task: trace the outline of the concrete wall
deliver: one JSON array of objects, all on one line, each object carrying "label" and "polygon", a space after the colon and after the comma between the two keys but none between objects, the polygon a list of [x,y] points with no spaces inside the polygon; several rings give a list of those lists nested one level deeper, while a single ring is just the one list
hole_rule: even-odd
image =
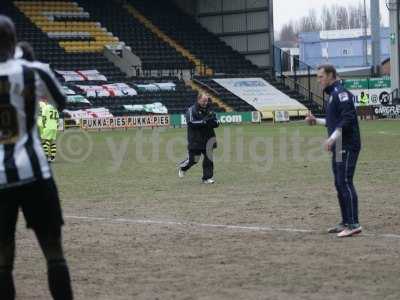
[{"label": "concrete wall", "polygon": [[173,0],[175,4],[187,14],[195,16],[196,14],[196,10],[197,0]]},{"label": "concrete wall", "polygon": [[272,0],[196,0],[196,15],[200,23],[211,32],[219,36],[219,38],[229,45],[234,49],[238,51],[255,64],[261,67],[270,67],[272,63],[271,50],[273,38]]}]

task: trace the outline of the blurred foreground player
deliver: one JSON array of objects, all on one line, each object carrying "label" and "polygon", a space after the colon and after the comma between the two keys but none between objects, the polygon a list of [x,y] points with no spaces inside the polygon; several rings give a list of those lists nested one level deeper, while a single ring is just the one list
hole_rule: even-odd
[{"label": "blurred foreground player", "polygon": [[353,179],[361,146],[360,131],[355,107],[352,94],[344,88],[337,78],[337,73],[335,68],[330,65],[323,65],[318,68],[318,80],[325,93],[329,94],[329,101],[326,107],[326,119],[317,119],[311,114],[306,118],[306,122],[310,125],[314,125],[319,124],[327,127],[329,137],[325,142],[324,146],[325,150],[332,153],[332,166],[342,218],[342,222],[327,231],[330,233],[337,233],[337,237],[347,237],[361,233],[362,229],[359,223],[358,216],[358,197],[353,183]]},{"label": "blurred foreground player", "polygon": [[[17,44],[14,56],[17,59],[23,59],[32,62],[36,61],[36,59],[34,51],[32,47],[29,43],[24,41],[21,41],[17,43]],[[46,151],[46,149],[45,148],[47,144],[43,141],[43,131],[45,118],[43,117],[43,113],[45,108],[47,104],[47,98],[43,98],[39,100],[39,104],[37,118],[37,126],[39,130],[39,134],[41,139],[42,139],[42,145]],[[43,90],[43,88],[39,86],[38,90]],[[45,151],[45,152],[47,156],[47,152]]]},{"label": "blurred foreground player", "polygon": [[[33,229],[46,259],[48,268],[48,280],[50,291],[55,300],[69,300],[73,299],[69,272],[63,252],[61,238],[61,228],[63,224],[62,214],[56,186],[41,146],[35,119],[37,113],[38,95],[47,92],[49,97],[61,109],[65,104],[65,97],[59,84],[52,73],[39,63],[32,63],[22,59],[14,58],[16,42],[16,36],[14,24],[8,17],[0,15],[0,167],[0,300],[11,300],[15,299],[14,277],[12,276],[15,252],[15,234],[19,208],[25,216],[27,227]],[[43,87],[46,91],[38,91],[39,87]]]}]

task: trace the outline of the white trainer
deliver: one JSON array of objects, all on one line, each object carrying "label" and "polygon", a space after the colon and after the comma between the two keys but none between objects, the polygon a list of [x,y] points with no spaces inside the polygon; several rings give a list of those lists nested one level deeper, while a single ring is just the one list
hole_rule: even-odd
[{"label": "white trainer", "polygon": [[203,180],[203,183],[206,184],[214,184],[215,182],[216,181],[212,178],[210,178],[206,180]]},{"label": "white trainer", "polygon": [[178,176],[179,178],[183,178],[185,175],[185,171],[184,171],[180,168],[178,168]]},{"label": "white trainer", "polygon": [[344,229],[344,230],[337,234],[337,237],[343,238],[346,237],[350,237],[361,233],[362,231],[362,227],[358,225],[357,227],[349,228]]}]

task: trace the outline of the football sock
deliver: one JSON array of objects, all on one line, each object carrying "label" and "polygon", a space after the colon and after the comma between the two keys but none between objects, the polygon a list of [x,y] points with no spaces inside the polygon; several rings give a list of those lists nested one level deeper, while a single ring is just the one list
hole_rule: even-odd
[{"label": "football sock", "polygon": [[63,258],[58,260],[52,260],[48,262],[48,280],[50,291],[52,295],[54,300],[73,300],[73,295],[71,285],[71,281],[69,272],[67,264]]},{"label": "football sock", "polygon": [[13,277],[12,273],[12,269],[11,265],[6,267],[0,267],[0,298],[4,300],[14,300],[15,298],[15,289]]},{"label": "football sock", "polygon": [[43,149],[47,158],[48,157],[50,156],[50,142],[47,140],[46,139],[43,143]]},{"label": "football sock", "polygon": [[52,142],[50,148],[50,157],[54,159],[56,155],[57,150],[57,146],[56,142]]}]

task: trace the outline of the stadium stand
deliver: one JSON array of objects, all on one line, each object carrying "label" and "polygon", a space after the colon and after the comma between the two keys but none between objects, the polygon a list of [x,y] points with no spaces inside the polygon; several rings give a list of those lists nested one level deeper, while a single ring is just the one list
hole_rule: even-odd
[{"label": "stadium stand", "polygon": [[125,76],[121,71],[108,61],[104,56],[99,53],[68,53],[63,49],[60,46],[57,39],[50,39],[48,35],[35,26],[30,19],[23,14],[11,1],[2,1],[0,8],[2,13],[11,16],[14,21],[15,22],[19,40],[27,41],[32,45],[35,50],[38,60],[49,63],[53,69],[96,69],[102,73],[107,74],[107,78],[112,81],[122,80]]},{"label": "stadium stand", "polygon": [[[51,38],[56,38],[61,39],[58,44],[67,52],[102,52],[105,45],[119,42],[118,38],[113,36],[113,34],[102,28],[100,23],[92,21],[90,17],[76,2],[62,1],[15,1],[14,3],[18,8],[22,12],[40,29],[47,34]],[[81,38],[92,38],[92,40],[82,40]],[[67,40],[63,40],[66,35]],[[83,20],[75,20],[81,18]],[[71,16],[73,19],[69,19]]]},{"label": "stadium stand", "polygon": [[[166,106],[169,113],[181,113],[196,100],[197,93],[193,89],[186,85],[184,81],[176,77],[139,77],[129,78],[123,73],[100,52],[105,44],[120,41],[113,34],[104,29],[98,19],[75,2],[63,1],[5,1],[1,4],[0,13],[10,16],[15,21],[19,39],[31,43],[35,50],[38,60],[48,63],[53,70],[71,71],[84,70],[96,70],[107,78],[107,82],[94,80],[64,82],[62,75],[57,75],[65,87],[77,94],[84,94],[76,85],[100,85],[116,83],[126,83],[135,89],[135,84],[147,84],[156,82],[160,83],[171,82],[175,84],[175,89],[168,91],[152,91],[140,90],[136,96],[118,96],[112,95],[100,97],[86,97],[90,102],[69,102],[67,106],[68,110],[84,109],[100,107],[106,107],[114,116],[129,115],[133,114],[124,108],[124,105],[140,105],[160,102]],[[174,57],[169,64],[170,66],[180,60],[181,66],[192,67],[185,59],[163,45],[157,53],[153,53],[151,57],[157,56],[163,58],[163,50],[167,52],[166,57]],[[164,68],[165,66],[150,60],[148,66],[152,67],[157,66]],[[224,111],[224,109],[214,104],[215,111]],[[150,37],[151,43],[156,43],[155,37]],[[146,32],[142,25],[138,24],[142,31]],[[147,59],[144,53],[142,58]],[[152,35],[148,32],[147,37]],[[167,53],[174,53],[171,56]]]},{"label": "stadium stand", "polygon": [[[28,41],[33,45],[39,60],[49,63],[53,70],[71,71],[84,70],[96,70],[107,78],[107,82],[92,80],[81,82],[69,81],[64,84],[77,94],[82,94],[82,90],[76,89],[78,84],[96,86],[113,83],[124,83],[129,85],[159,82],[173,82],[176,90],[154,92],[140,91],[135,96],[105,95],[99,97],[91,95],[86,102],[72,102],[68,104],[68,109],[78,109],[103,106],[109,109],[112,114],[117,116],[130,114],[123,105],[149,104],[159,102],[165,105],[170,113],[182,113],[195,99],[197,91],[211,94],[215,111],[254,111],[255,108],[212,80],[214,78],[228,77],[232,78],[261,77],[278,89],[303,104],[315,113],[319,114],[320,109],[316,103],[308,100],[298,92],[279,82],[269,73],[260,69],[200,25],[196,20],[182,12],[171,1],[115,0],[100,3],[96,0],[62,1],[12,1],[4,0],[1,7],[2,12],[12,17],[16,22],[19,39]],[[196,66],[198,76],[185,82],[177,77],[168,77],[150,75],[143,78],[144,72],[130,79],[101,53],[106,44],[125,42],[141,60],[143,70],[193,70]]]},{"label": "stadium stand", "polygon": [[118,3],[111,1],[103,1],[100,6],[98,1],[84,0],[78,1],[90,14],[90,15],[98,20],[105,26],[122,39],[127,45],[131,47],[133,52],[140,57],[143,63],[142,67],[145,69],[155,70],[160,69],[170,70],[179,69],[193,69],[194,65],[185,58],[173,48],[156,36],[138,21],[134,18],[124,9]]},{"label": "stadium stand", "polygon": [[160,1],[132,0],[126,1],[138,10],[163,32],[169,36],[209,67],[216,73],[239,74],[258,72],[258,68],[249,61],[242,55],[223,42],[216,36],[208,31],[203,27],[194,19],[184,13],[170,1],[166,0]]},{"label": "stadium stand", "polygon": [[[194,83],[202,87],[233,109],[237,111],[254,111],[255,108],[219,85],[211,80],[212,78],[231,77],[229,78],[260,77],[264,79],[276,88],[304,105],[309,109],[318,115],[322,114],[322,108],[316,103],[307,99],[303,94],[277,81],[272,74],[271,70],[262,70],[250,62],[242,55],[223,42],[215,35],[211,33],[204,28],[192,17],[187,15],[178,8],[172,1],[166,0],[156,0],[152,1],[140,0],[127,0],[128,5],[124,5],[129,9],[136,10],[155,25],[159,30],[168,35],[171,39],[175,40],[178,47],[182,47],[187,50],[190,54],[212,71],[208,74],[199,74],[207,76],[197,76]],[[133,13],[131,14],[138,18],[137,14]]]}]

